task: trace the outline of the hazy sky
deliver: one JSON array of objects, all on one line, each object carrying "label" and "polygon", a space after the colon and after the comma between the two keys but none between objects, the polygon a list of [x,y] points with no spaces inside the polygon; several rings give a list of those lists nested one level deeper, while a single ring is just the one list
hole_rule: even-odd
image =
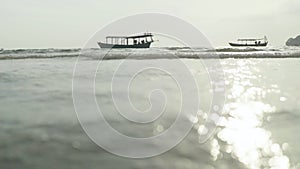
[{"label": "hazy sky", "polygon": [[0,0],[0,48],[55,48],[82,47],[89,38],[98,30],[102,27],[117,19],[139,13],[150,12],[155,12],[173,15],[190,22],[206,35],[214,46],[226,46],[228,41],[234,40],[240,37],[262,37],[267,34],[271,45],[276,46],[282,46],[289,37],[293,37],[300,34],[300,0],[192,0],[122,0],[18,0]]}]

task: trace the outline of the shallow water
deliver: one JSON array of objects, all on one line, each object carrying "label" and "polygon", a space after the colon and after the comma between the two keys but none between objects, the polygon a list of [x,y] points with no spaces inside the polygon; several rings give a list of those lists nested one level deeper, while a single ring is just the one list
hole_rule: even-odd
[{"label": "shallow water", "polygon": [[[72,97],[72,84],[73,70],[77,57],[54,57],[56,58],[20,59],[6,59],[0,61],[0,129],[0,168],[66,168],[164,168],[223,168],[299,168],[300,147],[298,142],[300,129],[300,98],[298,74],[300,59],[296,58],[230,59],[220,59],[225,74],[226,98],[222,118],[217,122],[218,127],[212,137],[205,143],[199,143],[199,133],[205,129],[201,122],[209,108],[211,100],[209,78],[200,59],[180,59],[186,64],[198,83],[199,93],[203,99],[200,104],[201,112],[193,121],[194,127],[185,139],[173,149],[159,156],[143,159],[129,159],[113,155],[101,148],[91,141],[80,126],[74,109]],[[135,125],[121,118],[113,107],[109,90],[111,77],[121,60],[107,60],[102,62],[101,67],[97,73],[96,83],[96,96],[106,118],[114,128],[127,135],[138,137],[146,137],[163,131],[171,125],[178,107],[177,92],[176,86],[168,83],[170,79],[160,72],[152,71],[147,72],[136,81],[136,86],[143,86],[147,89],[147,84],[162,82],[166,81],[163,86],[174,99],[166,108],[166,120],[156,122],[144,128],[143,132],[134,129]],[[143,89],[135,88],[132,99],[138,108],[143,109],[149,106]],[[128,60],[133,64],[169,62],[173,61],[159,58],[154,60]],[[86,65],[97,63],[97,59],[84,58]],[[125,78],[128,72],[124,71],[118,77]],[[80,78],[85,79],[86,72],[82,71]],[[123,91],[116,91],[121,95]]]}]

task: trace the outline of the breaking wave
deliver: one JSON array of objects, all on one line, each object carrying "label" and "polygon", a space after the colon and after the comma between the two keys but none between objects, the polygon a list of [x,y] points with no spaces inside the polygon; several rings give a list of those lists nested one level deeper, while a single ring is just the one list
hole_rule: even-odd
[{"label": "breaking wave", "polygon": [[[5,50],[0,53],[0,60],[25,59],[42,59],[53,58],[76,57],[80,56],[89,59],[102,59],[106,60],[119,59],[171,59],[175,57],[178,58],[185,58],[194,59],[201,58],[205,59],[214,58],[277,58],[300,58],[300,48],[296,47],[286,47],[276,48],[272,47],[262,48],[232,48],[228,47],[212,49],[202,48],[195,48],[191,49],[187,47],[168,47],[166,48],[135,49],[114,49],[110,50],[104,49],[82,49],[78,48],[66,49],[23,49]],[[101,58],[99,57],[104,55],[105,53],[105,57]]]}]

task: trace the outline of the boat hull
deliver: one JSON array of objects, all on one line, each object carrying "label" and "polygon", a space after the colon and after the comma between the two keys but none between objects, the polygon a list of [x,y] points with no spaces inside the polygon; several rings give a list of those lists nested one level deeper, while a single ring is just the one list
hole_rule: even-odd
[{"label": "boat hull", "polygon": [[230,46],[237,47],[263,47],[267,46],[268,43],[254,44],[245,44],[233,43],[229,43]]},{"label": "boat hull", "polygon": [[139,44],[126,45],[114,44],[110,44],[99,42],[98,43],[99,47],[102,48],[150,48],[150,46],[152,42],[143,43]]}]

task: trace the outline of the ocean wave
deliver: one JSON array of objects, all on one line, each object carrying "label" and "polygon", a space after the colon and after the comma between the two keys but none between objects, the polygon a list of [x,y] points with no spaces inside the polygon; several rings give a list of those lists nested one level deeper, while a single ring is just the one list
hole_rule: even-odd
[{"label": "ocean wave", "polygon": [[19,49],[5,50],[0,53],[3,54],[14,54],[35,53],[51,53],[68,52],[78,52],[82,49],[78,48],[64,49],[62,49],[49,48],[47,49]]},{"label": "ocean wave", "polygon": [[74,49],[58,49],[50,48],[48,49],[21,49],[5,50],[0,53],[0,60],[20,59],[39,59],[48,58],[67,57],[78,57],[81,50],[81,49],[78,48]]},{"label": "ocean wave", "polygon": [[80,55],[78,54],[66,54],[50,55],[39,55],[33,54],[35,55],[5,55],[1,56],[0,54],[0,60],[6,60],[23,59],[43,59],[56,58],[73,57],[77,57]]},{"label": "ocean wave", "polygon": [[101,59],[105,60],[122,59],[168,59],[181,58],[194,59],[201,58],[205,59],[214,58],[277,58],[300,58],[300,48],[280,47],[282,48],[230,48],[228,47],[212,49],[202,48],[195,48],[191,49],[186,47],[168,47],[166,48],[135,49],[114,49],[110,50],[106,49],[81,49],[77,48],[67,49],[56,49],[52,48],[48,49],[23,49],[5,50],[0,53],[0,60],[25,59],[38,59],[53,58],[76,57],[82,57],[88,59]]}]

